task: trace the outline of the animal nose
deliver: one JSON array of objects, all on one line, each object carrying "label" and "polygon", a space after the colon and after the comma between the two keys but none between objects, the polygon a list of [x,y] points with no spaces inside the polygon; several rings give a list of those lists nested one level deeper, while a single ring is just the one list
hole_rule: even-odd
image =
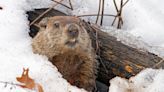
[{"label": "animal nose", "polygon": [[70,26],[69,24],[68,31],[68,35],[72,38],[76,38],[78,36],[79,32],[78,28],[75,24],[71,24]]}]

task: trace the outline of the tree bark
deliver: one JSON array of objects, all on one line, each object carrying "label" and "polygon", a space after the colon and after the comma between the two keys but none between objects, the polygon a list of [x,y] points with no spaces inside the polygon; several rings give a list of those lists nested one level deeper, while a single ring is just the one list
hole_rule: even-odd
[{"label": "tree bark", "polygon": [[[162,63],[158,65],[155,67],[153,67],[163,59],[154,54],[147,51],[148,52],[144,52],[132,47],[130,47],[124,44],[119,41],[114,37],[107,33],[102,31],[93,25],[89,25],[91,24],[85,22],[84,25],[86,30],[87,28],[88,32],[89,33],[92,40],[93,47],[96,49],[97,45],[96,43],[99,42],[99,56],[98,60],[101,61],[99,70],[98,79],[99,80],[107,84],[112,77],[116,76],[120,76],[125,78],[129,78],[134,75],[135,75],[145,68],[164,68],[164,63]],[[98,35],[96,37],[96,31]],[[96,40],[97,38],[97,42]]]}]

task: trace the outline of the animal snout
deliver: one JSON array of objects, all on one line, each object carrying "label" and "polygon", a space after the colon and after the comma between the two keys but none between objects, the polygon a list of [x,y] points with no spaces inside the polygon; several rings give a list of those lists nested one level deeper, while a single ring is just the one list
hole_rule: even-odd
[{"label": "animal snout", "polygon": [[78,26],[77,28],[76,24],[70,24],[68,27],[68,31],[67,29],[68,35],[69,37],[74,38],[78,37],[79,31]]}]

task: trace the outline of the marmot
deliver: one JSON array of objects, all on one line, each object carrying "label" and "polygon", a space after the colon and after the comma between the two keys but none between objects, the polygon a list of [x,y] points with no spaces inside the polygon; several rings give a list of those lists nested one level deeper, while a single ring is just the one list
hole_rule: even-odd
[{"label": "marmot", "polygon": [[83,26],[81,25],[81,21],[79,18],[71,16],[56,16],[54,17],[49,18],[45,18],[38,24],[42,27],[41,28],[40,32],[36,35],[32,41],[32,44],[33,52],[36,53],[47,56],[52,63],[57,67],[59,71],[67,81],[71,84],[76,86],[80,88],[83,88],[89,91],[93,90],[95,86],[96,72],[97,65],[96,56],[91,44],[91,40],[87,32]]}]

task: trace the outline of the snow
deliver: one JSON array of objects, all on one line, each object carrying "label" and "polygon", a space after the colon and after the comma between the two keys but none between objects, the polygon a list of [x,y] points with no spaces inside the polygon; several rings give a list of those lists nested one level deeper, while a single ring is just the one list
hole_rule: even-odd
[{"label": "snow", "polygon": [[120,41],[125,44],[131,47],[136,48],[141,51],[145,51],[146,52],[148,51],[153,53],[163,58],[164,57],[164,53],[163,50],[164,52],[164,47],[160,46],[153,46],[145,42],[143,38],[141,37],[137,37],[134,35],[125,30],[119,30],[112,27],[103,27],[102,30],[109,33],[110,35],[116,37],[118,41]]},{"label": "snow", "polygon": [[[0,92],[37,92],[36,90],[32,90],[24,89],[18,86],[12,84],[21,84],[17,80],[16,82],[16,77],[21,76],[23,68],[29,68],[29,73],[30,77],[34,79],[37,83],[41,84],[44,90],[44,92],[69,92],[67,91],[76,92],[85,92],[85,90],[81,89],[79,89],[70,85],[66,80],[62,78],[62,75],[58,72],[57,68],[50,63],[47,58],[48,57],[37,55],[38,54],[33,54],[31,47],[31,39],[28,34],[29,30],[29,23],[27,19],[26,11],[34,8],[30,6],[31,2],[34,0],[29,1],[23,0],[0,0],[0,6],[4,8],[0,11],[0,33],[1,31],[0,38],[0,66]],[[8,82],[6,86],[4,82]],[[34,4],[35,5],[36,3],[31,3]]]},{"label": "snow", "polygon": [[[128,19],[130,17],[135,19],[133,19],[133,23],[128,27],[126,28],[132,28],[133,25],[134,27],[130,32],[135,35],[137,36],[141,36],[145,41],[150,43],[152,45],[163,46],[164,42],[164,35],[163,28],[164,21],[163,17],[164,15],[164,11],[161,9],[164,8],[164,6],[160,4],[163,3],[164,3],[164,1],[160,0],[152,1],[154,0],[137,0],[137,2],[135,1],[131,2],[126,8],[132,4],[133,7],[132,7],[126,11],[128,13],[124,15],[127,16]],[[124,24],[127,26],[128,26],[128,24]],[[131,12],[129,15],[128,12]],[[132,16],[136,15],[134,16],[136,17],[132,17]],[[134,10],[135,8],[135,12]],[[160,40],[159,38],[160,36]]]},{"label": "snow", "polygon": [[144,70],[134,77],[130,78],[129,80],[122,78],[118,77],[114,78],[111,80],[110,81],[111,84],[109,88],[109,92],[164,92],[163,88],[164,86],[164,70],[160,69],[159,70],[151,69],[146,69]]},{"label": "snow", "polygon": [[[164,6],[162,5],[164,2],[163,0],[141,0],[129,0],[129,2],[124,6],[123,11],[123,16],[124,24],[123,29],[128,32],[137,37],[141,37],[144,41],[152,46],[163,46],[164,44],[164,30],[163,32],[164,26],[163,27],[164,21],[164,17],[163,19],[164,13],[164,9],[163,11]],[[87,0],[89,1],[81,0],[71,0],[74,2],[78,2],[74,4],[75,7],[73,11],[72,12],[73,15],[78,15],[93,14],[97,14],[98,6],[98,4],[99,0]],[[113,0],[107,1],[109,0],[106,0],[105,9],[105,14],[116,14],[115,8],[114,7]],[[105,17],[104,22],[104,26],[110,26],[113,20],[113,18],[107,17]],[[88,19],[90,21],[95,22],[96,17],[88,17],[85,19]],[[116,0],[118,5],[119,5],[120,0]]]},{"label": "snow", "polygon": [[[164,1],[160,0],[155,0],[157,1],[151,0],[129,0],[129,2],[125,5],[123,9],[123,13],[122,17],[123,17],[124,24],[121,30],[118,30],[113,27],[111,27],[111,22],[112,24],[113,18],[111,17],[104,17],[103,28],[102,27],[103,30],[108,32],[119,40],[125,44],[135,48],[139,49],[143,51],[148,51],[156,54],[162,57],[164,57],[164,51],[163,53],[164,47],[164,30],[163,32],[164,26],[163,27],[164,21],[164,17],[163,19],[164,13],[164,9],[163,11],[164,6],[162,4]],[[72,0],[72,2],[74,10],[72,11],[68,10],[65,8],[57,7],[57,9],[62,11],[68,14],[73,15],[82,15],[93,14],[97,14],[98,7],[99,3],[99,0],[86,0],[88,1],[82,0]],[[105,9],[104,13],[107,14],[116,14],[116,11],[114,7],[113,0],[107,1],[109,0],[106,0],[105,3]],[[80,17],[88,21],[95,23],[96,17],[90,16],[86,17]],[[119,7],[119,4],[120,0],[116,0],[116,2]],[[66,4],[68,0],[65,0],[64,4],[65,2]]]},{"label": "snow", "polygon": [[[33,54],[31,47],[31,39],[28,34],[29,30],[29,23],[27,19],[26,11],[35,9],[36,8],[43,8],[52,6],[53,4],[51,0],[0,0],[0,5],[3,9],[0,12],[0,45],[0,88],[0,92],[37,92],[36,90],[32,90],[24,89],[20,87],[12,84],[20,84],[20,83],[16,81],[16,77],[20,76],[22,72],[23,68],[30,68],[29,74],[36,82],[42,85],[45,92],[85,92],[85,90],[76,88],[76,87],[70,85],[66,80],[62,78],[62,75],[58,72],[57,68],[48,61],[47,57],[35,54]],[[109,17],[104,17],[104,20],[102,30],[109,32],[109,34],[114,36],[123,43],[143,51],[149,51],[154,53],[164,58],[164,30],[163,32],[164,26],[164,17],[163,19],[164,14],[163,5],[164,1],[160,0],[130,0],[124,8],[123,14],[124,24],[122,29],[118,30],[110,26],[112,22],[113,18]],[[110,81],[111,84],[109,92],[128,92],[132,89],[132,92],[163,92],[164,82],[164,70],[161,69],[157,70],[150,69],[146,69],[140,73],[136,76],[131,78],[128,80],[118,77],[115,78]],[[74,10],[72,11],[63,7],[59,5],[55,8],[62,11],[70,15],[98,14],[97,13],[98,0],[72,0]],[[108,1],[106,0],[105,11],[106,14],[116,14],[112,0]],[[95,22],[95,17],[82,17],[85,19],[92,22]],[[68,0],[64,0],[64,3],[67,4]],[[7,82],[11,84],[6,84],[2,82]],[[118,2],[120,0],[115,0]]]}]

